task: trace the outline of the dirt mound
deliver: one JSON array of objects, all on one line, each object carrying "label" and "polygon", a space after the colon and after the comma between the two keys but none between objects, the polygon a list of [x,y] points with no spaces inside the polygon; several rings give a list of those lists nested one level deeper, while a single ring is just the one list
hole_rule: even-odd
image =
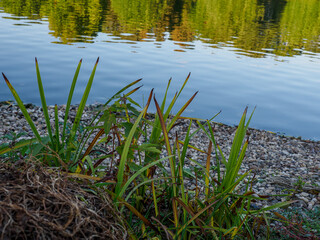
[{"label": "dirt mound", "polygon": [[22,163],[18,166],[12,166],[0,163],[0,239],[118,239],[127,239],[127,233],[117,214],[111,204],[109,199],[103,199],[94,194],[83,190],[85,185],[82,186],[78,183],[67,179],[67,177],[58,172],[51,169],[45,169],[39,165]]}]

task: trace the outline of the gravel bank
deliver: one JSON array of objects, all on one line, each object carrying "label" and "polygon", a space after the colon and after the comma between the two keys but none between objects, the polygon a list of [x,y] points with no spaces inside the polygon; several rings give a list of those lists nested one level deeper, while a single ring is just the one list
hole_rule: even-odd
[{"label": "gravel bank", "polygon": [[[316,207],[320,207],[320,142],[299,139],[280,136],[263,130],[248,129],[249,145],[241,170],[243,172],[251,169],[257,179],[253,186],[253,190],[260,194],[282,194],[290,192],[293,189],[297,189],[294,193],[291,199],[298,200],[294,206],[311,209]],[[33,135],[30,129],[18,107],[14,105],[1,103],[0,106],[0,144],[4,141],[2,137],[9,133],[27,132],[27,136],[32,137]],[[221,124],[214,124],[216,141],[220,146],[226,155],[230,151],[232,140],[237,128]],[[40,108],[30,104],[27,109],[37,127],[40,132],[45,133],[46,127]],[[208,140],[205,134],[200,130],[192,140],[192,144],[203,150],[207,150],[208,146]],[[180,140],[184,138],[183,134],[187,131],[189,120],[179,120],[177,125],[172,129],[171,133],[175,136],[175,132],[178,132]],[[199,161],[204,166],[207,157],[197,152],[188,152],[188,157]],[[91,113],[95,106],[87,106],[83,117],[83,121],[87,121],[91,119]],[[281,201],[286,201],[285,197],[278,196],[276,197],[271,197],[265,205]],[[63,122],[64,106],[59,106],[59,121]],[[72,107],[69,120],[72,122],[75,116],[76,107]],[[192,124],[192,132],[199,128],[195,122]],[[48,107],[51,114],[53,120],[53,107]],[[215,157],[213,152],[212,156],[213,162]],[[194,185],[191,181],[189,184]]]}]

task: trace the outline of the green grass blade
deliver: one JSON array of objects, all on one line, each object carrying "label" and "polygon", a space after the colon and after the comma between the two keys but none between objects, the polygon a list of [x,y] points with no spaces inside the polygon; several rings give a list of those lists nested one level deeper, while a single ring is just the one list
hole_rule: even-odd
[{"label": "green grass blade", "polygon": [[251,170],[248,172],[247,172],[240,176],[239,177],[236,181],[225,187],[224,188],[223,182],[219,187],[219,188],[222,192],[223,193],[231,193],[238,184],[248,175]]},{"label": "green grass blade", "polygon": [[41,138],[40,135],[37,130],[36,127],[33,122],[22,101],[17,93],[3,72],[2,74],[6,82],[18,105],[23,114],[31,129],[35,136],[38,140],[40,142],[41,142]]},{"label": "green grass blade", "polygon": [[156,218],[159,214],[159,212],[157,200],[156,190],[155,187],[154,182],[151,182],[152,191],[153,201],[155,212],[155,214]]},{"label": "green grass blade", "polygon": [[280,208],[291,204],[297,201],[286,201],[284,202],[280,202],[270,206],[263,208],[262,208],[258,210],[248,211],[248,213],[253,214],[259,214],[259,213],[271,210],[278,208]]},{"label": "green grass blade", "polygon": [[69,112],[72,99],[75,87],[78,77],[80,69],[82,63],[82,59],[80,59],[80,60],[75,73],[73,79],[69,93],[67,102],[66,107],[64,121],[62,135],[62,142],[64,142],[65,138],[65,133],[68,117]]},{"label": "green grass blade", "polygon": [[22,140],[14,144],[14,146],[6,146],[2,148],[0,148],[0,155],[4,154],[13,150],[14,150],[24,147],[28,145],[30,145],[38,141],[40,141],[36,138],[32,139],[26,140]]},{"label": "green grass blade", "polygon": [[[213,144],[215,148],[216,161],[216,165],[218,178],[218,182],[220,182],[221,176],[220,165],[220,161],[218,155],[219,150],[220,152],[220,153],[222,157],[222,158],[226,163],[225,158],[221,150],[222,149],[218,150],[218,145],[215,140],[213,131],[212,127],[210,123],[211,122],[207,120],[207,124],[210,134],[211,137],[210,140]],[[217,115],[221,113],[220,112],[216,114],[213,118],[217,116]]]},{"label": "green grass blade", "polygon": [[[119,97],[119,93],[120,94],[132,86],[136,84],[142,80],[142,78],[141,78],[137,80],[136,80],[131,83],[127,85],[121,89],[110,98],[108,100],[104,105],[105,108],[112,100],[113,100]],[[102,110],[104,110],[103,107]]]},{"label": "green grass blade", "polygon": [[[172,79],[171,77],[168,82],[164,97],[162,101],[160,109],[164,119],[165,122],[175,102],[177,97],[177,92],[175,95],[168,108],[166,112],[164,114],[164,110],[167,98],[167,96],[168,92]],[[161,126],[158,115],[156,115],[153,126],[153,129],[150,137],[150,141],[153,142],[153,143],[158,141],[160,137],[161,133]]]},{"label": "green grass blade", "polygon": [[[129,186],[134,180],[135,179],[145,171],[155,165],[169,158],[170,157],[165,157],[151,163],[145,166],[140,169],[135,173],[131,176],[122,188],[117,197],[117,198],[121,198]],[[160,180],[168,179],[168,177],[160,177],[162,178],[144,180],[143,182],[134,187],[126,197],[125,199],[127,202],[130,197],[135,191],[137,189],[141,186],[153,181]]]},{"label": "green grass blade", "polygon": [[245,131],[247,131],[249,124],[255,111],[256,107],[255,106],[249,118],[245,127]]},{"label": "green grass blade", "polygon": [[[186,157],[186,155],[188,148],[190,140],[190,139],[193,135],[193,133],[190,137],[190,132],[192,124],[192,120],[191,120],[188,127],[186,134],[185,140],[183,144],[183,148],[182,148],[180,161],[182,162],[182,166],[184,166],[184,161]],[[200,129],[196,130],[196,133],[198,130]]]},{"label": "green grass blade", "polygon": [[[150,140],[151,143],[155,143],[158,142],[161,134],[161,126],[158,115],[156,115],[155,118],[153,125],[153,128],[151,133]],[[162,114],[164,111],[165,105],[167,97],[168,92],[171,82],[172,79],[170,78],[168,82],[164,97],[160,108]],[[163,119],[166,121],[167,116]],[[169,108],[171,109],[170,106]]]},{"label": "green grass blade", "polygon": [[184,111],[190,104],[197,94],[199,92],[197,91],[184,105],[178,112],[174,117],[167,128],[169,132],[170,130],[176,121],[181,115]]},{"label": "green grass blade", "polygon": [[[113,100],[120,96],[118,95],[120,94],[130,87],[136,84],[142,80],[143,79],[139,79],[127,85],[120,90],[109,99],[104,105],[104,106],[98,109],[96,114],[88,125],[91,126],[99,116],[102,111],[107,110],[108,106],[108,104]],[[81,148],[77,151],[76,159],[78,159],[80,157],[81,153],[83,150],[91,135],[94,130],[92,129],[86,129],[81,138],[80,142],[83,143]],[[99,119],[98,123],[100,121]]]},{"label": "green grass blade", "polygon": [[59,129],[58,114],[58,108],[56,104],[55,105],[55,109],[54,107],[55,113],[55,129],[56,145],[56,151],[58,152],[60,148],[60,140]]},{"label": "green grass blade", "polygon": [[[185,193],[184,182],[184,173],[183,169],[184,163],[184,159],[181,158],[182,155],[181,154],[179,142],[178,135],[177,131],[176,133],[176,137],[175,146],[177,154],[179,164],[178,169],[178,178],[177,183],[178,181],[178,187],[180,184],[181,197],[183,202],[187,202],[188,196],[188,195],[189,194]],[[183,221],[185,222],[187,218],[187,215],[186,210],[183,210]],[[183,147],[189,145],[186,143],[185,142]],[[187,135],[189,134],[188,132]],[[187,136],[186,137],[187,139]]]},{"label": "green grass blade", "polygon": [[[181,93],[182,92],[190,77],[191,73],[189,73],[183,84],[180,89],[178,93],[176,93],[169,106],[165,114],[164,115],[164,116],[165,121],[168,117],[173,107]],[[165,109],[162,109],[162,113],[163,111]],[[167,129],[170,130],[170,128]]]},{"label": "green grass blade", "polygon": [[122,201],[124,202],[120,202],[120,204],[124,205],[133,213],[142,221],[144,222],[144,224],[150,227],[157,233],[158,233],[158,229],[146,218],[136,209],[131,205],[129,203]]},{"label": "green grass blade", "polygon": [[[171,83],[171,77],[168,82],[164,97],[161,105],[160,110],[162,114],[165,124],[171,111],[178,97],[181,93],[185,86],[190,76],[190,74],[189,74],[179,91],[180,92],[175,93],[175,94],[166,111],[164,111],[165,106],[167,98],[168,91]],[[150,142],[153,143],[158,143],[163,141],[163,137],[161,137],[161,123],[160,123],[158,115],[156,115],[153,125],[153,127],[150,138]],[[146,159],[147,162],[158,157],[158,155],[154,154],[147,158]],[[172,123],[171,128],[176,119],[175,120],[171,122]],[[181,112],[176,115],[180,115],[182,111]],[[167,130],[170,130],[170,128],[167,128]]]},{"label": "green grass blade", "polygon": [[146,110],[146,107],[145,107],[138,117],[131,129],[127,138],[122,152],[120,161],[118,169],[117,178],[117,183],[115,191],[116,195],[117,196],[121,196],[120,193],[121,192],[123,188],[122,187],[124,173],[124,169],[126,161],[127,161],[127,157],[131,143],[132,140],[137,128],[140,121]]},{"label": "green grass blade", "polygon": [[221,160],[224,165],[227,166],[227,162],[225,157],[219,145],[217,143],[217,147],[221,156]]},{"label": "green grass blade", "polygon": [[215,147],[216,158],[216,162],[218,169],[217,168],[218,174],[218,179],[220,182],[220,163],[218,157],[218,150],[221,156],[221,160],[227,167],[227,162],[223,153],[220,147],[215,141],[213,133],[213,131],[209,122],[207,122],[209,129],[209,133],[200,122],[200,121],[197,120],[197,123],[203,131],[213,143]]},{"label": "green grass blade", "polygon": [[246,122],[247,107],[246,107],[239,124],[234,138],[233,141],[230,153],[230,156],[226,166],[226,175],[222,184],[224,187],[228,187],[236,178],[241,165],[242,161],[244,157],[248,142],[246,142],[241,151],[241,147],[244,140],[247,128],[253,114],[253,112],[251,115],[246,125],[245,120]]},{"label": "green grass blade", "polygon": [[225,167],[229,168],[233,167],[234,164],[238,156],[242,143],[245,133],[244,131],[245,121],[247,110],[247,108],[246,108],[243,114],[237,129],[235,135],[231,148],[227,166]]},{"label": "green grass blade", "polygon": [[70,141],[74,141],[73,140],[76,134],[77,129],[78,129],[83,112],[85,106],[90,92],[94,77],[98,62],[99,62],[99,56],[95,64],[89,79],[84,93],[80,102],[79,106],[75,119],[71,132],[71,136]]},{"label": "green grass blade", "polygon": [[45,121],[47,126],[48,134],[50,138],[52,145],[53,146],[54,146],[54,142],[52,132],[49,115],[46,102],[44,91],[41,78],[39,67],[38,63],[37,58],[35,58],[36,70],[38,86],[41,100],[42,107],[45,119]]},{"label": "green grass blade", "polygon": [[[178,93],[176,92],[173,98],[166,111],[165,114],[163,114],[165,120],[167,119],[170,113],[171,112],[174,105],[177,99],[177,95]],[[161,111],[164,112],[164,110]]]},{"label": "green grass blade", "polygon": [[161,105],[161,110],[163,113],[164,110],[167,97],[167,95],[172,79],[171,77],[168,82],[164,97]]},{"label": "green grass blade", "polygon": [[208,171],[208,176],[206,173],[205,178],[205,195],[208,199],[209,195],[209,182],[210,178],[209,180],[210,168],[210,163],[212,148],[212,141],[211,142],[210,140],[207,154],[206,169],[207,173]]},{"label": "green grass blade", "polygon": [[177,97],[179,97],[184,88],[188,81],[190,77],[191,73],[190,71],[182,86],[180,89]]},{"label": "green grass blade", "polygon": [[[189,225],[194,221],[196,221],[200,215],[201,215],[205,212],[215,204],[219,201],[218,200],[214,202],[213,202],[204,208],[200,210],[200,211],[193,215],[192,214],[192,218],[181,227],[177,233],[177,236],[179,236],[182,231]],[[181,204],[180,201],[179,203]],[[200,225],[201,227],[201,224]]]},{"label": "green grass blade", "polygon": [[236,178],[240,169],[242,162],[244,158],[245,154],[248,144],[248,140],[247,140],[244,145],[239,156],[237,161],[236,164],[232,170],[232,179],[234,180],[232,180],[233,182]]},{"label": "green grass blade", "polygon": [[[166,129],[165,122],[160,108],[154,96],[155,106],[156,104],[157,113],[159,117],[159,120],[161,125],[164,138],[166,147],[167,149],[168,155],[172,155],[171,152],[171,148],[169,140],[168,133]],[[174,197],[176,197],[176,188],[175,171],[175,165],[173,159],[173,157],[170,157],[169,160],[171,172],[172,180],[173,185]]]}]

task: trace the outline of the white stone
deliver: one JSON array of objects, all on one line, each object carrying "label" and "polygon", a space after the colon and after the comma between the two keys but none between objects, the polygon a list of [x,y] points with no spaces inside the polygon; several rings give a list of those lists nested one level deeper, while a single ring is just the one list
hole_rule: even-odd
[{"label": "white stone", "polygon": [[307,203],[309,203],[309,200],[307,198],[303,197],[297,197]]}]

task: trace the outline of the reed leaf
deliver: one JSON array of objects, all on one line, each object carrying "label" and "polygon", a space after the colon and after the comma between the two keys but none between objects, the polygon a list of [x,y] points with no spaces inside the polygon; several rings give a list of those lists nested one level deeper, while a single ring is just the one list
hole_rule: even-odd
[{"label": "reed leaf", "polygon": [[66,107],[64,120],[62,134],[62,141],[63,143],[66,137],[66,136],[65,132],[70,108],[73,95],[75,87],[77,81],[81,66],[82,62],[82,59],[80,59],[80,60],[77,67],[76,71],[74,75],[72,83],[70,88],[68,97]]},{"label": "reed leaf", "polygon": [[39,91],[43,111],[45,120],[47,126],[48,134],[50,138],[52,145],[53,148],[55,144],[54,143],[52,132],[49,115],[46,102],[44,91],[41,78],[39,67],[38,63],[37,58],[35,58],[36,70],[37,79]]},{"label": "reed leaf", "polygon": [[[175,198],[174,196],[173,201],[175,201],[180,205],[190,214],[192,218],[196,215],[189,206],[180,199],[176,197]],[[194,218],[194,220],[196,223],[200,228],[203,234],[204,233],[205,233],[203,226],[203,225],[198,218]]]},{"label": "reed leaf", "polygon": [[79,106],[75,119],[71,132],[70,141],[73,141],[74,138],[77,130],[79,126],[82,114],[88,98],[91,88],[94,77],[98,62],[99,62],[99,58],[98,58],[95,64],[89,79],[84,93],[80,102]]},{"label": "reed leaf", "polygon": [[127,157],[131,143],[132,140],[137,128],[140,121],[145,112],[147,107],[146,106],[142,112],[141,112],[131,129],[125,143],[124,147],[122,151],[121,157],[118,169],[117,178],[117,183],[115,191],[117,197],[121,197],[121,194],[122,190],[125,190],[122,186],[124,174],[124,170],[125,164],[127,160]]},{"label": "reed leaf", "polygon": [[[119,187],[118,193],[116,188],[115,194],[116,192],[116,198],[121,198],[123,194],[124,194],[126,190],[129,186],[134,180],[135,179],[144,172],[148,169],[157,164],[169,158],[170,156],[166,157],[165,157],[151,163],[150,163],[147,165],[138,170],[137,172],[133,174],[123,186],[124,187]],[[119,181],[119,180],[118,180],[117,185],[118,187]],[[120,170],[120,165],[119,168]],[[150,180],[145,180],[148,181]],[[119,173],[118,174],[119,176]]]},{"label": "reed leaf", "polygon": [[[108,100],[104,105],[96,110],[97,112],[96,114],[88,125],[91,126],[96,120],[99,116],[102,111],[108,110],[109,106],[108,105],[111,101],[117,98],[123,92],[132,86],[136,84],[142,80],[143,79],[139,79],[127,85],[121,89],[115,94],[110,98]],[[80,157],[81,153],[83,150],[93,131],[93,129],[87,128],[84,132],[80,140],[80,143],[82,143],[82,146],[77,151],[75,159],[77,159]],[[98,122],[102,121],[101,120],[101,117],[100,119]]]},{"label": "reed leaf", "polygon": [[[127,194],[126,195],[125,201],[127,201],[128,202],[130,198],[135,191],[142,186],[147,184],[150,183],[161,180],[167,180],[171,178],[169,177],[159,177],[161,178],[157,178],[145,180],[137,185]],[[135,178],[140,175],[141,175],[141,171],[139,175],[138,173],[137,176]],[[161,160],[166,160],[164,159],[163,159]]]},{"label": "reed leaf", "polygon": [[56,151],[58,152],[60,148],[60,138],[59,129],[58,114],[58,108],[56,104],[55,105],[54,111],[55,115],[55,129],[56,145]]},{"label": "reed leaf", "polygon": [[125,206],[133,213],[146,225],[150,227],[157,233],[159,233],[158,229],[146,218],[141,214],[138,210],[128,203],[124,201],[120,201],[119,204],[123,204]]},{"label": "reed leaf", "polygon": [[296,200],[294,200],[290,201],[280,202],[270,206],[262,208],[258,210],[252,210],[246,211],[243,213],[257,214],[267,211],[273,210],[274,209],[283,207],[291,204],[297,202]]},{"label": "reed leaf", "polygon": [[[219,201],[216,201],[209,204],[209,205],[202,209],[192,216],[192,218],[181,227],[178,231],[176,235],[179,236],[182,231],[189,225],[194,221],[198,219],[198,217],[208,210],[210,208]],[[215,234],[215,239],[218,239],[216,235]],[[221,228],[220,231],[222,230]]]},{"label": "reed leaf", "polygon": [[2,73],[4,80],[5,78],[6,83],[8,86],[16,101],[25,118],[29,125],[32,131],[39,142],[41,142],[41,138],[39,133],[38,133],[37,129],[32,120],[23,103],[16,91],[10,83],[8,79],[7,78],[4,73]]},{"label": "reed leaf", "polygon": [[212,150],[212,143],[210,140],[209,144],[207,156],[206,167],[206,171],[208,174],[205,174],[205,194],[208,198],[209,194],[209,180],[210,180],[208,175],[209,175],[210,169],[210,158]]},{"label": "reed leaf", "polygon": [[162,129],[164,138],[165,139],[165,143],[167,150],[169,156],[171,156],[169,159],[170,166],[172,179],[173,189],[173,193],[175,198],[177,195],[176,189],[175,170],[175,166],[173,158],[171,155],[171,148],[168,135],[162,113],[155,96],[154,97],[155,104],[156,106],[157,112]]},{"label": "reed leaf", "polygon": [[39,140],[36,138],[32,139],[26,140],[22,140],[16,143],[12,146],[5,146],[0,148],[0,155],[7,153],[13,150],[18,149],[29,145],[33,145],[32,144],[37,142]]},{"label": "reed leaf", "polygon": [[[98,57],[91,74],[89,79],[85,90],[79,105],[76,115],[70,134],[70,138],[68,140],[68,144],[67,142],[68,148],[66,158],[67,162],[69,162],[72,148],[72,142],[73,142],[77,131],[79,127],[80,122],[83,112],[85,106],[89,95],[94,77],[98,62],[99,62],[99,57]],[[78,155],[76,153],[76,157],[73,160],[73,162],[76,162],[77,160]],[[78,151],[78,154],[80,154],[80,151]]]},{"label": "reed leaf", "polygon": [[173,118],[167,128],[169,132],[170,130],[176,121],[181,115],[184,111],[190,104],[196,96],[198,94],[198,90],[183,106]]}]

